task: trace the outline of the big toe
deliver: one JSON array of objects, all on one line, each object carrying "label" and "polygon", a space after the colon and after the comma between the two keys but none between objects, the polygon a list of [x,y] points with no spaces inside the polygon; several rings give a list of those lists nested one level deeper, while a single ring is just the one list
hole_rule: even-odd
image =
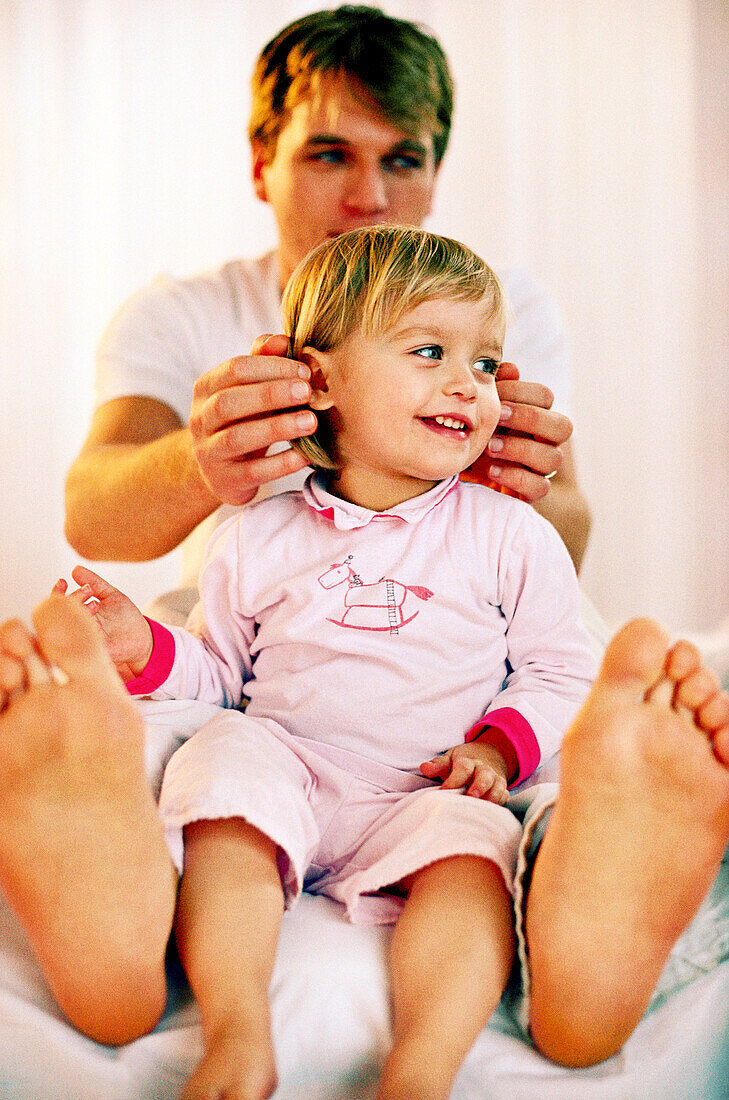
[{"label": "big toe", "polygon": [[113,670],[98,628],[88,611],[74,601],[53,593],[35,609],[33,617],[39,647],[49,664],[54,665],[72,680]]},{"label": "big toe", "polygon": [[662,677],[671,640],[664,630],[652,620],[643,618],[630,621],[617,632],[607,647],[598,679],[604,684],[633,694],[647,691]]}]

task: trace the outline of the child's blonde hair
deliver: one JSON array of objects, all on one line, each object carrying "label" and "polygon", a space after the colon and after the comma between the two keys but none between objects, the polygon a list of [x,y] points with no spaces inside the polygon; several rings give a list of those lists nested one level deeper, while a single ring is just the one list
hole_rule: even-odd
[{"label": "child's blonde hair", "polygon": [[[284,291],[282,306],[284,330],[289,339],[291,356],[297,359],[306,346],[325,352],[337,347],[359,327],[366,336],[377,336],[394,325],[403,314],[428,300],[439,298],[474,301],[490,295],[492,306],[491,322],[502,331],[505,324],[506,306],[501,284],[492,270],[473,252],[460,242],[412,227],[380,226],[351,231],[319,245],[295,269]],[[337,469],[332,453],[332,438],[327,419],[319,413],[319,427],[314,435],[292,441],[294,446],[314,468]]]}]

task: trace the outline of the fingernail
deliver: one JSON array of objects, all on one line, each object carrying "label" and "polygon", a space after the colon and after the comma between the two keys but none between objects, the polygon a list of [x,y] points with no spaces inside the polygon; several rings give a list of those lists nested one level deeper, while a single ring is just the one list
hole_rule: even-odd
[{"label": "fingernail", "polygon": [[491,465],[489,468],[489,476],[494,479],[498,479],[502,473],[502,467],[495,465]]},{"label": "fingernail", "polygon": [[496,453],[500,452],[503,448],[503,441],[498,437],[494,436],[488,443],[488,450],[492,453]]},{"label": "fingernail", "polygon": [[309,412],[301,413],[297,418],[297,427],[304,431],[310,431],[315,429],[317,425],[317,421],[313,414]]},{"label": "fingernail", "polygon": [[500,422],[503,422],[511,418],[513,411],[511,407],[507,405],[503,404],[501,408],[500,415]]},{"label": "fingernail", "polygon": [[298,367],[298,371],[299,377],[307,381],[310,379],[310,371],[309,367],[305,364],[301,363]]},{"label": "fingernail", "polygon": [[303,399],[307,397],[309,393],[309,387],[304,381],[295,381],[292,383],[291,390],[292,396],[296,399]]}]

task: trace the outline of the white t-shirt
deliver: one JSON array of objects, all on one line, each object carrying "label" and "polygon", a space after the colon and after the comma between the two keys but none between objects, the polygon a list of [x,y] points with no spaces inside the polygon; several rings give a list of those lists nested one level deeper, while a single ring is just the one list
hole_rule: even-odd
[{"label": "white t-shirt", "polygon": [[[205,274],[186,279],[174,279],[164,274],[129,299],[111,321],[99,345],[96,367],[96,405],[124,396],[147,396],[169,405],[186,425],[195,381],[203,373],[237,355],[248,354],[255,339],[262,334],[280,332],[280,281],[276,253],[270,252],[260,258],[235,260]],[[555,394],[554,408],[569,414],[569,359],[565,331],[554,302],[534,277],[521,269],[500,273],[511,311],[504,347],[504,359],[516,363],[524,380],[544,382]],[[185,546],[183,584],[196,584],[202,552],[213,527],[234,510],[224,505],[188,539]],[[273,491],[301,487],[305,474],[296,475],[263,490],[259,496],[268,496]]]}]

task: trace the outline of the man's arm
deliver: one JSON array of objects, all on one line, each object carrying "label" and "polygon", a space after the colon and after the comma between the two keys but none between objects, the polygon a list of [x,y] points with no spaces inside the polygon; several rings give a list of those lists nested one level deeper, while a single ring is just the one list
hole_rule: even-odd
[{"label": "man's arm", "polygon": [[119,398],[102,405],[94,415],[89,435],[71,468],[66,482],[66,537],[76,551],[89,560],[153,560],[173,549],[221,503],[242,504],[252,499],[260,485],[305,468],[303,456],[290,449],[274,455],[264,454],[270,445],[313,431],[317,423],[312,413],[291,408],[305,404],[310,392],[301,372],[308,373],[303,365],[286,358],[282,339],[262,338],[254,346],[251,355],[234,358],[201,376],[195,387],[189,428],[182,425],[178,415],[162,401],[140,396]]},{"label": "man's arm", "polygon": [[219,502],[204,483],[193,452],[190,431],[182,426],[175,412],[162,402],[144,397],[128,397],[111,400],[96,410],[88,436],[66,480],[66,539],[85,559],[141,561],[156,558],[175,548],[193,528],[216,508]]},{"label": "man's arm", "polygon": [[550,482],[550,492],[534,505],[537,511],[554,526],[564,542],[577,572],[579,572],[587,547],[591,524],[591,518],[588,504],[577,483],[573,453],[570,441],[561,445],[563,458],[562,464]]}]

